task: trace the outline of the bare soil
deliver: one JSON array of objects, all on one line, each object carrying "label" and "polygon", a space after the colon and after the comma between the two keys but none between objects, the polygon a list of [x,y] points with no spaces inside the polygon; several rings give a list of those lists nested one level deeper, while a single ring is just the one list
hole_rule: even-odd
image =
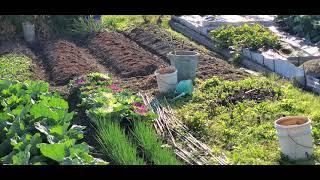
[{"label": "bare soil", "polygon": [[227,106],[230,104],[234,104],[245,101],[246,100],[252,100],[258,103],[259,103],[266,100],[276,100],[279,98],[273,89],[242,89],[241,90],[237,90],[232,94],[225,99],[227,100],[218,100],[218,102],[216,103],[223,105],[223,106]]},{"label": "bare soil", "polygon": [[119,33],[111,32],[100,32],[102,33],[97,33],[90,37],[88,43],[88,47],[95,56],[99,57],[102,61],[101,63],[105,65],[107,68],[111,69],[114,73],[123,78],[137,77],[142,76],[146,76],[154,73],[155,70],[162,64],[164,64],[163,60],[140,47],[134,42],[127,38],[123,35]]},{"label": "bare soil", "polygon": [[154,26],[151,25],[146,27],[137,27],[124,33],[128,37],[137,43],[144,48],[162,58],[169,64],[170,62],[166,55],[173,50],[170,46],[170,44],[177,50],[183,50],[196,51],[200,53],[198,69],[197,70],[197,77],[201,79],[207,79],[213,76],[217,76],[225,80],[240,80],[245,78],[250,75],[246,72],[238,69],[224,60],[218,57],[220,55],[212,55],[215,53],[210,53],[204,52],[200,49],[189,42],[185,42],[179,39],[174,39],[173,37],[173,42],[171,42],[171,37],[168,36],[168,34],[161,32]]},{"label": "bare soil", "polygon": [[160,74],[167,74],[175,72],[177,70],[173,67],[163,67],[159,68],[157,72]]},{"label": "bare soil", "polygon": [[41,45],[43,48],[43,53],[45,57],[45,62],[48,67],[50,79],[57,85],[66,85],[69,81],[75,77],[86,74],[92,72],[104,72],[104,68],[100,67],[95,58],[91,55],[87,49],[81,48],[77,46],[73,43],[65,40],[53,40],[55,41],[48,42]]}]

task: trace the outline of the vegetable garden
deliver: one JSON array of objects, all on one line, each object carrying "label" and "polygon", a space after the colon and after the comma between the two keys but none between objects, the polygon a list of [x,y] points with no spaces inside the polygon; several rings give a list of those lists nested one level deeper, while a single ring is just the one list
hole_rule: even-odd
[{"label": "vegetable garden", "polygon": [[[0,164],[7,165],[174,165],[200,164],[320,164],[320,125],[319,96],[298,88],[291,82],[276,75],[254,73],[210,50],[172,29],[169,23],[171,16],[102,16],[99,23],[91,17],[77,16],[0,16],[3,21],[0,28],[4,32],[13,32],[7,37],[3,37],[0,42]],[[171,66],[171,60],[166,54],[180,50],[197,51],[199,55],[192,93],[173,100],[175,93],[159,93],[155,70]],[[281,153],[274,121],[280,117],[298,115],[306,116],[312,120],[313,155],[306,160],[293,161]],[[221,47],[230,48],[240,53],[242,48],[257,49],[281,49],[278,37],[259,24],[235,27],[226,25],[209,32],[218,40]],[[35,27],[35,42],[25,42],[21,25],[23,21],[30,21]]]}]

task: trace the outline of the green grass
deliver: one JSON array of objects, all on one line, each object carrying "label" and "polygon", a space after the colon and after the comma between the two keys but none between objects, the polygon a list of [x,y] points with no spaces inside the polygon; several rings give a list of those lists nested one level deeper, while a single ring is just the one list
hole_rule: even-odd
[{"label": "green grass", "polygon": [[[318,164],[320,161],[320,149],[319,145],[320,139],[320,97],[310,93],[301,90],[295,87],[291,83],[272,77],[256,77],[234,82],[220,80],[216,78],[211,79],[204,82],[200,82],[192,97],[185,98],[178,101],[174,104],[174,108],[177,115],[190,127],[197,136],[204,138],[204,141],[216,151],[225,152],[231,164],[280,164],[313,163]],[[274,121],[284,115],[303,115],[309,117],[312,122],[313,134],[315,146],[314,158],[306,162],[290,162],[282,158],[274,125]],[[215,102],[218,100],[225,100],[229,95],[234,94],[236,89],[251,89],[254,88],[260,89],[265,88],[272,89],[280,96],[280,100],[265,100],[259,103],[252,101],[239,102],[234,104],[221,105]]]},{"label": "green grass", "polygon": [[29,79],[32,77],[32,74],[30,70],[32,60],[28,57],[24,55],[11,54],[8,54],[0,56],[0,79],[18,80],[21,81]]},{"label": "green grass", "polygon": [[142,146],[142,149],[147,160],[151,162],[156,165],[178,165],[183,163],[179,162],[172,151],[163,147],[161,142],[157,137],[156,133],[149,124],[142,122],[136,121],[134,122],[133,133],[132,131],[133,136],[138,143],[141,148]]},{"label": "green grass", "polygon": [[120,165],[145,165],[145,163],[142,159],[138,157],[137,150],[136,146],[128,139],[124,131],[125,130],[120,127],[120,123],[116,120],[115,121],[108,119],[103,118],[101,119],[95,119],[97,127],[96,131],[97,135],[97,139],[101,147],[105,154],[109,157],[113,164]]}]

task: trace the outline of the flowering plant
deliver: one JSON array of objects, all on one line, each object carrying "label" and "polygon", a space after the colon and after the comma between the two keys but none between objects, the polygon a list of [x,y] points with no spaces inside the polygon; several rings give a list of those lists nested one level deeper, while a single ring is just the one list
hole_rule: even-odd
[{"label": "flowering plant", "polygon": [[80,106],[84,106],[86,109],[90,109],[87,114],[103,116],[121,117],[120,121],[121,120],[154,120],[158,116],[153,113],[144,105],[142,100],[137,96],[128,90],[124,89],[113,83],[109,75],[107,75],[96,73],[90,73],[92,74],[78,78],[70,83],[79,91],[73,91],[79,93],[78,97],[82,100]]}]

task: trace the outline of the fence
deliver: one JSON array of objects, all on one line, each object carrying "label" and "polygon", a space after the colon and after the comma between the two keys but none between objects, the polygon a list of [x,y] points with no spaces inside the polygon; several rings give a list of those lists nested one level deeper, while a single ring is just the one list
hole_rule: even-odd
[{"label": "fence", "polygon": [[291,80],[295,80],[305,87],[311,88],[313,91],[320,94],[320,80],[312,76],[306,74],[306,72],[304,68],[297,67],[289,61],[288,60],[276,59],[267,58],[262,54],[250,51],[246,49],[242,49],[242,53],[245,57],[254,62],[263,66],[276,73]]}]

